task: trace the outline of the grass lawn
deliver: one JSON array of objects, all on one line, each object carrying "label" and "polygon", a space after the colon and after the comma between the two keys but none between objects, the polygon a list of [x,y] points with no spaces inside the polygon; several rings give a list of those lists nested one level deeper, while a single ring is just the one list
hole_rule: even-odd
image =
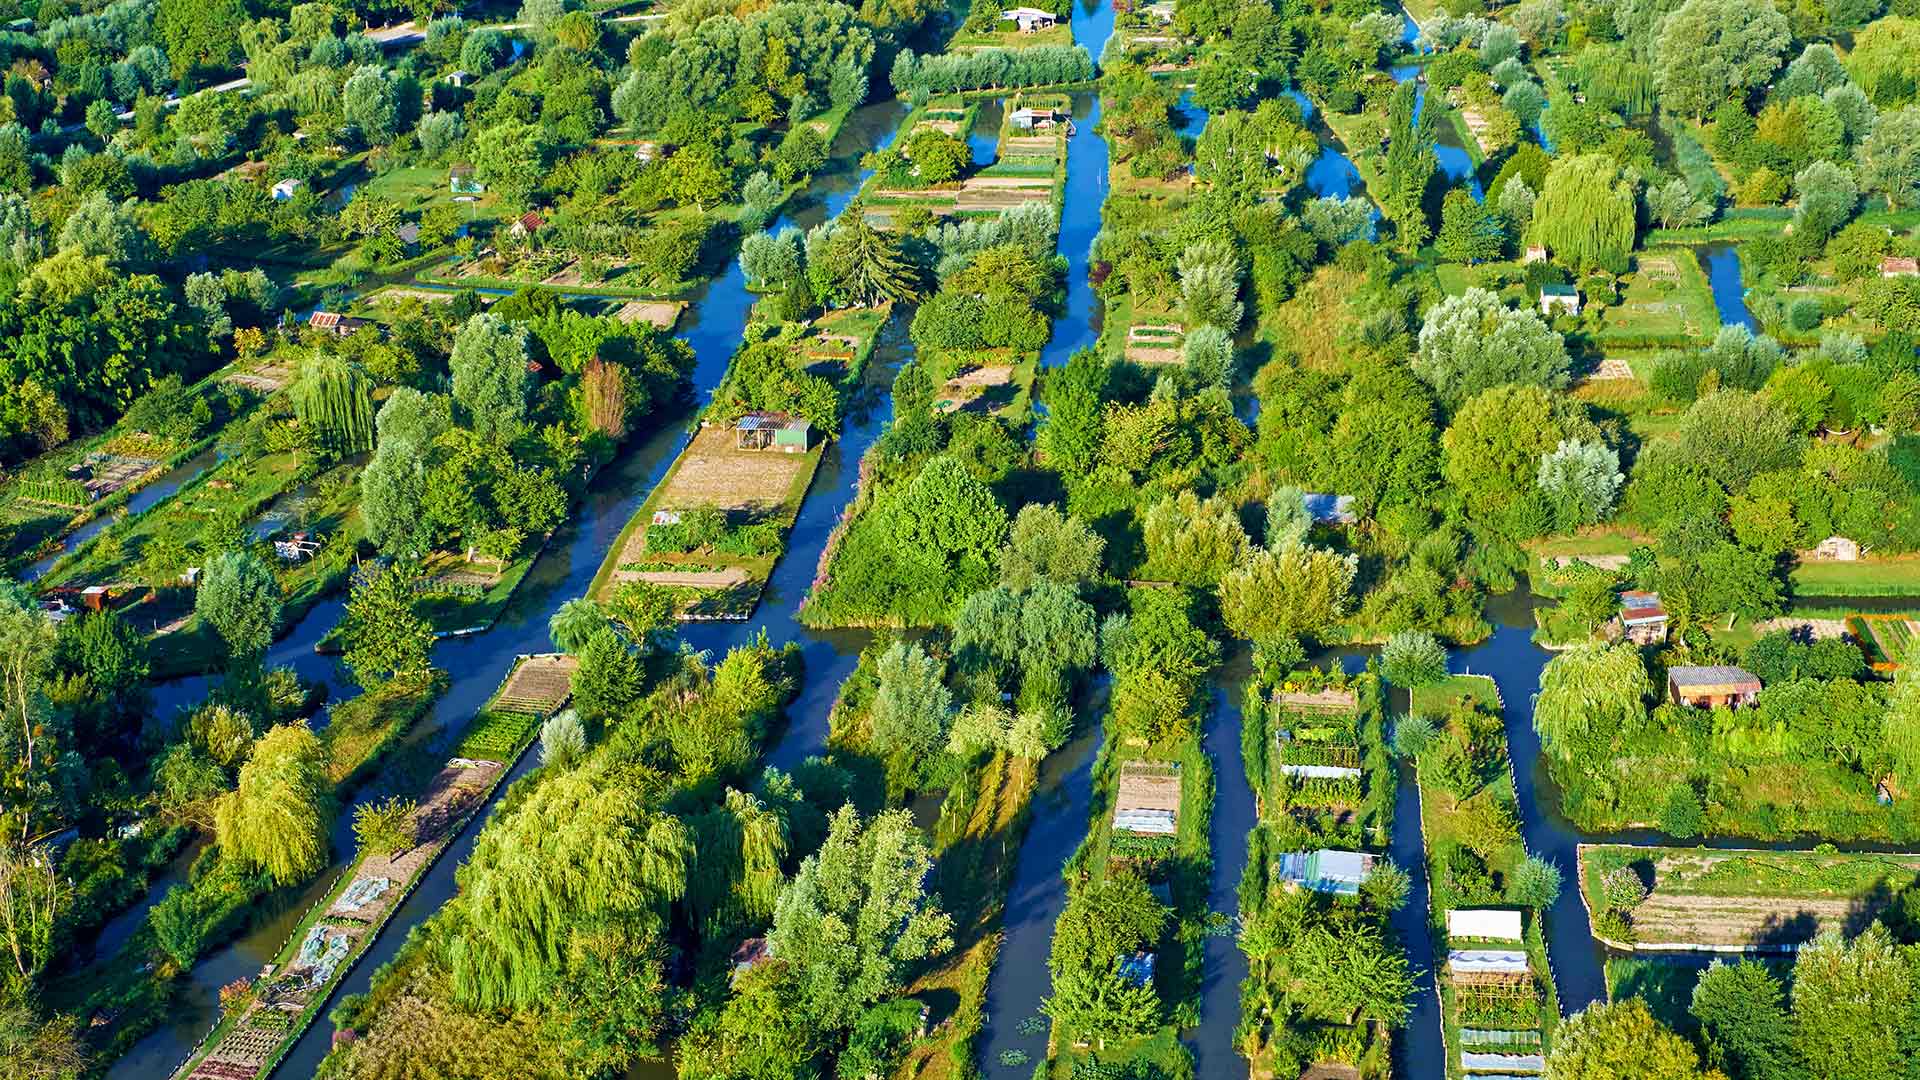
[{"label": "grass lawn", "polygon": [[1603,348],[1620,345],[1645,346],[1681,346],[1706,343],[1719,330],[1719,319],[1705,274],[1690,249],[1650,246],[1635,257],[1634,270],[1621,278],[1622,292],[1619,304],[1598,309],[1600,324],[1592,339]]},{"label": "grass lawn", "polygon": [[1641,997],[1655,1017],[1672,1030],[1686,1035],[1697,1027],[1690,1010],[1692,994],[1705,966],[1692,960],[1609,954],[1605,960],[1605,975],[1609,1001],[1619,1001],[1627,997]]},{"label": "grass lawn", "polygon": [[969,29],[963,24],[949,40],[947,46],[948,51],[960,51],[983,48],[1021,49],[1039,46],[1069,46],[1073,44],[1070,21],[1063,19],[1053,27],[1028,33],[1020,30],[1009,20],[997,24],[995,29],[983,32]]},{"label": "grass lawn", "polygon": [[1852,562],[1830,561],[1810,561],[1797,563],[1790,575],[1792,590],[1797,595],[1838,597],[1847,596],[1920,596],[1920,554],[1887,558],[1869,558]]}]

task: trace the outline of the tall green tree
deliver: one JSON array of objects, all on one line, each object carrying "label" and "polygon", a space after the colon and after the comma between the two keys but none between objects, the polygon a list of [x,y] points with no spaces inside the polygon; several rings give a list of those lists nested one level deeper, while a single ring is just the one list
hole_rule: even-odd
[{"label": "tall green tree", "polygon": [[1556,260],[1578,269],[1600,268],[1615,272],[1624,271],[1636,237],[1637,200],[1632,182],[1623,175],[1620,165],[1607,154],[1586,154],[1557,160],[1547,174],[1543,188],[1534,206],[1531,237],[1548,248]]},{"label": "tall green tree", "polygon": [[375,420],[371,382],[357,364],[330,354],[317,354],[305,360],[291,394],[296,415],[313,444],[340,456],[348,456],[372,450],[374,444]]},{"label": "tall green tree", "polygon": [[525,419],[533,380],[528,370],[529,350],[526,329],[487,312],[472,316],[456,333],[450,358],[453,400],[474,432],[496,442],[509,442],[517,435]]},{"label": "tall green tree", "polygon": [[866,821],[849,805],[834,814],[827,839],[816,854],[808,857],[778,900],[768,941],[773,952],[795,972],[801,1010],[823,1029],[849,1029],[863,1008],[899,992],[909,967],[950,947],[952,920],[925,892],[923,882],[933,861],[925,836],[905,810],[885,811]]},{"label": "tall green tree", "polygon": [[1547,1076],[1577,1078],[1581,1080],[1701,1080],[1703,1074],[1693,1046],[1655,1020],[1641,998],[1631,997],[1612,1003],[1593,1003],[1562,1023],[1547,1060]]},{"label": "tall green tree", "polygon": [[362,687],[369,689],[395,677],[425,673],[430,667],[434,634],[431,624],[416,612],[414,586],[419,570],[410,564],[395,562],[377,568],[365,569],[356,577],[341,625],[344,661]]},{"label": "tall green tree", "polygon": [[896,642],[881,656],[876,666],[878,685],[871,708],[872,747],[889,762],[889,781],[903,788],[915,786],[925,778],[928,766],[945,745],[947,730],[952,718],[952,695],[944,683],[944,663],[932,657],[918,643]]},{"label": "tall green tree", "polygon": [[1384,166],[1383,211],[1396,225],[1396,233],[1402,247],[1411,250],[1424,243],[1433,232],[1425,209],[1427,191],[1438,168],[1435,146],[1433,111],[1417,107],[1420,90],[1411,80],[1397,86],[1388,105],[1388,149]]},{"label": "tall green tree", "polygon": [[1804,1059],[1822,1076],[1834,1080],[1889,1080],[1906,1075],[1913,1047],[1907,1023],[1916,1000],[1912,965],[1899,954],[1888,930],[1876,922],[1850,941],[1837,928],[1825,931],[1797,954],[1794,966],[1792,1008],[1797,1043]]},{"label": "tall green tree", "polygon": [[232,858],[264,868],[277,884],[292,885],[316,875],[327,863],[330,829],[335,809],[326,748],[309,728],[302,723],[275,726],[260,738],[246,764],[241,767],[237,789],[222,798],[215,808],[216,837],[223,852]]},{"label": "tall green tree", "polygon": [[1725,1072],[1733,1080],[1796,1080],[1807,1075],[1794,1042],[1794,1029],[1786,1009],[1784,988],[1770,970],[1759,962],[1745,960],[1732,963],[1716,962],[1702,974],[1693,991],[1689,1011],[1700,1026],[1700,1039],[1706,1050],[1707,1065]]},{"label": "tall green tree", "polygon": [[1766,0],[1687,0],[1661,24],[1653,56],[1653,72],[1663,108],[1700,119],[1724,101],[1741,99],[1750,90],[1766,82],[1778,69],[1784,52],[1793,39],[1786,17]]},{"label": "tall green tree", "polygon": [[1515,384],[1557,389],[1567,386],[1571,362],[1561,335],[1549,328],[1534,311],[1510,309],[1494,292],[1471,287],[1462,295],[1446,298],[1428,310],[1419,335],[1419,351],[1412,365],[1414,372],[1433,389],[1435,396],[1449,408],[1456,408],[1474,396],[1493,387]]},{"label": "tall green tree", "polygon": [[240,550],[219,553],[204,567],[195,596],[195,613],[218,633],[235,661],[244,663],[256,660],[269,648],[279,627],[282,611],[282,589],[271,568],[250,551]]},{"label": "tall green tree", "polygon": [[688,829],[679,819],[650,808],[642,790],[598,769],[585,767],[547,779],[511,811],[504,811],[482,831],[470,860],[459,869],[459,918],[444,946],[456,999],[472,1008],[529,1007],[562,985],[575,939],[595,928],[657,913],[684,894],[694,851]]},{"label": "tall green tree", "polygon": [[1562,762],[1590,761],[1612,744],[1616,736],[1639,727],[1646,719],[1646,703],[1653,695],[1652,682],[1636,646],[1625,642],[1613,645],[1586,644],[1558,653],[1542,670],[1540,691],[1534,704],[1533,723],[1548,753]]}]

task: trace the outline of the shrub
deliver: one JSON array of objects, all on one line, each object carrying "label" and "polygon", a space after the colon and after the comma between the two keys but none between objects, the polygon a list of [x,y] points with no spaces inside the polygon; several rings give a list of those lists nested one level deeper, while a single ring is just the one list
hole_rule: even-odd
[{"label": "shrub", "polygon": [[1678,784],[1670,791],[1660,821],[1661,830],[1676,838],[1691,838],[1700,834],[1704,824],[1704,811],[1699,797],[1690,785]]},{"label": "shrub", "polygon": [[1446,678],[1446,651],[1432,634],[1424,631],[1410,630],[1395,633],[1387,641],[1382,651],[1383,668],[1388,682],[1406,689],[1436,684]]}]

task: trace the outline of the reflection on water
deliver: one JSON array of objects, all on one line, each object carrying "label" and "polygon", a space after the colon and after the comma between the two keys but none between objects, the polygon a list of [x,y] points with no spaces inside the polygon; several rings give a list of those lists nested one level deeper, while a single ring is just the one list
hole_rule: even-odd
[{"label": "reflection on water", "polygon": [[1737,246],[1721,243],[1698,246],[1695,250],[1698,261],[1707,274],[1716,308],[1722,325],[1742,325],[1757,333],[1760,326],[1745,303],[1746,289],[1744,285],[1741,259]]},{"label": "reflection on water", "polygon": [[[452,674],[450,687],[412,738],[434,755],[449,752],[468,721],[490,696],[517,655],[551,650],[546,621],[564,600],[584,594],[602,559],[629,517],[661,478],[687,438],[685,415],[668,420],[601,475],[580,508],[553,538],[492,630],[472,637],[442,641],[435,648],[435,663]],[[764,627],[775,643],[799,637],[791,618],[839,507],[818,496],[826,483],[847,488],[860,451],[885,417],[870,411],[864,423],[856,414],[839,446],[830,447],[760,612],[771,613],[745,624],[693,624],[687,637],[701,647],[723,646]],[[288,929],[272,921],[201,961],[181,990],[180,1021],[145,1038],[108,1075],[129,1080],[163,1074],[189,1054],[217,1011],[217,988],[235,978],[255,973],[282,945]],[[860,152],[887,144],[907,108],[891,101],[862,107],[851,115],[832,145],[833,162],[773,226],[811,227],[840,212],[865,178],[856,164]],[[694,396],[700,403],[708,399],[742,337],[753,300],[735,259],[723,275],[698,292],[682,337],[695,347]],[[470,851],[484,811],[427,874],[336,992],[365,992],[376,968],[390,960],[412,928],[443,905],[456,891],[454,871]],[[335,659],[317,655],[312,648],[339,621],[345,602],[336,596],[317,606],[269,651],[268,664],[291,666],[304,677],[327,683],[336,698],[353,692]],[[859,636],[838,635],[806,640],[810,677],[795,710],[816,706],[820,732],[837,678],[824,690],[813,675],[850,671]],[[292,1049],[279,1075],[310,1077],[331,1043],[332,1027],[323,1016]],[[154,688],[156,716],[204,699],[209,683],[204,677],[169,681]],[[883,348],[871,368],[867,390],[888,385],[897,357]],[[341,813],[333,844],[336,857],[351,855],[351,805]],[[278,917],[296,919],[313,898],[297,899]],[[377,783],[359,793],[355,805],[385,795]],[[329,886],[343,863],[337,862],[308,891]],[[513,775],[530,767],[531,754]],[[813,730],[796,719],[795,730]]]}]

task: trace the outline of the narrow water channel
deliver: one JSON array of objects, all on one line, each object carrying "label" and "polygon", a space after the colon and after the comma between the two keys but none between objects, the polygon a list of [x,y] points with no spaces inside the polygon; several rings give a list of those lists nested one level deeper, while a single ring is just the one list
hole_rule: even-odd
[{"label": "narrow water channel", "polygon": [[[452,683],[415,735],[447,751],[520,654],[552,651],[546,622],[563,601],[583,594],[622,527],[660,479],[687,439],[686,417],[673,418],[604,472],[580,508],[553,538],[494,627],[473,637],[443,640],[435,649],[435,663],[452,674]],[[333,837],[336,862],[280,914],[199,962],[181,989],[176,1021],[142,1040],[108,1072],[116,1080],[164,1076],[189,1054],[217,1015],[217,988],[234,979],[255,974],[277,952],[302,913],[328,888],[352,851],[351,806],[343,809]],[[889,100],[857,109],[834,139],[831,163],[771,227],[810,227],[840,212],[856,193],[866,176],[856,163],[861,152],[889,144],[906,109]],[[724,274],[696,293],[682,335],[694,347],[693,400],[705,404],[740,342],[753,301],[736,259]],[[445,856],[438,861],[335,993],[365,991],[375,969],[392,957],[410,930],[454,895],[454,876],[487,814],[484,808]],[[312,651],[344,612],[344,599],[335,596],[318,605],[269,651],[268,664],[291,666],[303,676],[326,682],[335,696],[352,693],[335,660]],[[819,552],[799,550],[803,534],[824,539],[838,508],[822,514],[810,498],[774,581],[803,564],[802,588],[786,595],[786,605],[796,605]],[[331,1044],[332,1026],[323,1017],[299,1040],[278,1075],[311,1077]],[[156,716],[204,698],[210,680],[197,677],[157,684],[153,693]],[[859,455],[843,444],[829,449],[816,482],[817,489],[837,459],[856,463]],[[868,383],[892,378],[877,354]],[[385,794],[378,781],[358,794],[355,805]],[[792,639],[777,619],[768,631],[775,642]],[[782,601],[771,589],[762,612]],[[730,625],[742,639],[749,624]],[[807,694],[820,692],[809,677]]]},{"label": "narrow water channel", "polygon": [[[218,460],[217,450],[209,448],[165,473],[131,495],[124,506],[128,516],[140,513],[170,497]],[[110,526],[118,516],[118,512],[108,512],[99,515],[62,539],[57,550],[34,562],[20,573],[19,579],[24,582],[31,582],[43,576],[57,560],[74,551]]]},{"label": "narrow water channel", "polygon": [[[987,986],[982,1033],[978,1041],[980,1069],[991,1077],[1027,1077],[1032,1065],[1002,1065],[1002,1060],[1037,1062],[1047,1057],[1047,1028],[1039,1008],[1051,990],[1047,964],[1054,925],[1065,906],[1066,887],[1061,868],[1087,832],[1091,798],[1091,768],[1103,735],[1097,716],[1086,716],[1073,739],[1043,761],[1031,803],[1028,829],[1019,850],[1004,907],[1002,940]],[[1066,189],[1058,244],[1068,261],[1066,307],[1041,355],[1042,366],[1063,365],[1077,350],[1096,344],[1102,310],[1088,280],[1088,256],[1108,190],[1109,151],[1105,140],[1095,132],[1101,111],[1097,93],[1074,94],[1074,133],[1068,141]],[[1070,20],[1074,41],[1099,59],[1112,32],[1114,13],[1105,0],[1077,0]]]},{"label": "narrow water channel", "polygon": [[1540,673],[1554,654],[1532,643],[1533,625],[1531,598],[1523,591],[1489,600],[1487,615],[1496,627],[1488,641],[1454,652],[1453,670],[1493,677],[1501,696],[1523,836],[1528,852],[1558,866],[1564,878],[1559,899],[1545,915],[1545,935],[1562,1013],[1569,1014],[1606,997],[1603,948],[1594,940],[1576,880],[1576,848],[1588,839],[1558,813],[1559,793],[1546,775],[1541,743],[1532,723],[1533,704],[1540,684]]},{"label": "narrow water channel", "polygon": [[[1257,819],[1257,807],[1244,764],[1241,736],[1244,695],[1251,672],[1250,650],[1239,648],[1213,677],[1213,707],[1203,731],[1203,746],[1213,762],[1215,794],[1208,831],[1212,862],[1208,910],[1227,915],[1238,929],[1238,888],[1246,866],[1250,833]],[[1238,1080],[1249,1075],[1248,1061],[1236,1051],[1233,1037],[1240,1018],[1240,995],[1250,969],[1235,935],[1206,937],[1204,945],[1199,1026],[1186,1034],[1185,1041],[1195,1057],[1197,1076]]]},{"label": "narrow water channel", "polygon": [[1716,308],[1722,325],[1742,325],[1751,331],[1759,332],[1759,324],[1746,304],[1742,265],[1738,248],[1733,244],[1717,243],[1695,247],[1695,255],[1708,278]]}]

